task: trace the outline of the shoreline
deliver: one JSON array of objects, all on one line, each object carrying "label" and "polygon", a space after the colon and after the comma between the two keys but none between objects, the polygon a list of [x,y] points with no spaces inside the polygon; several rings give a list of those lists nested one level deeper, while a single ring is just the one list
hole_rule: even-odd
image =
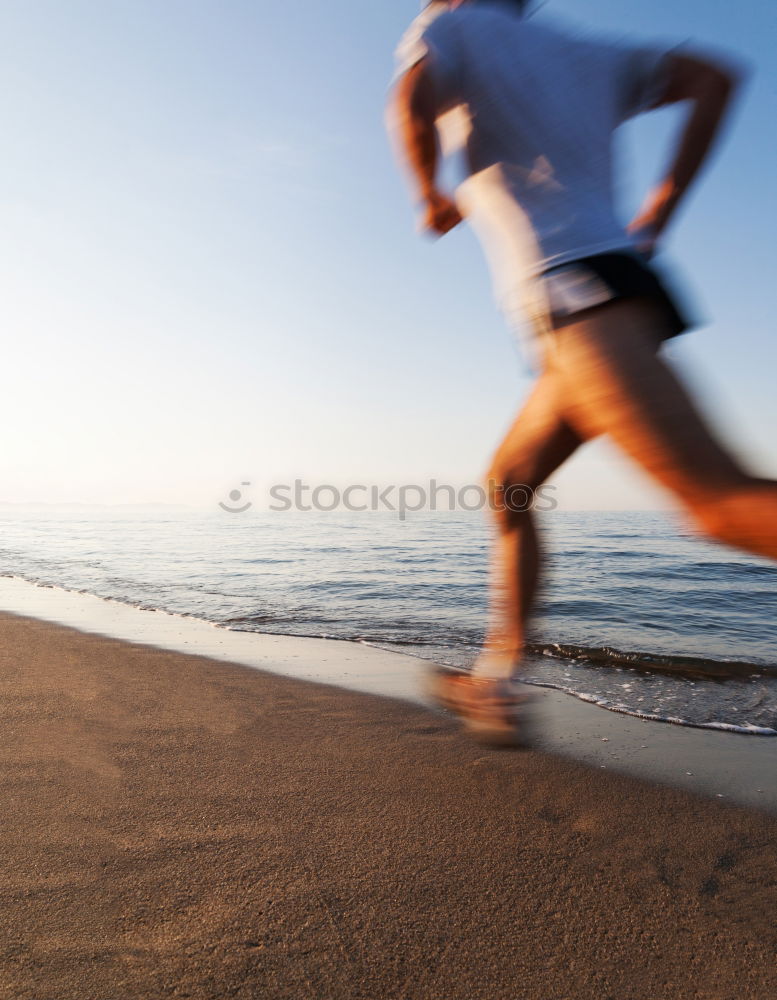
[{"label": "shoreline", "polygon": [[0,781],[6,806],[0,825],[1,938],[0,993],[22,1000],[254,997],[270,1000],[440,1000],[570,1000],[740,997],[756,1000],[775,993],[777,823],[773,817],[536,750],[509,753],[477,747],[447,718],[405,701],[282,676],[217,659],[126,642],[7,613],[2,616]]},{"label": "shoreline", "polygon": [[[81,631],[167,651],[193,654],[298,680],[329,685],[361,693],[403,700],[429,709],[420,686],[426,661],[362,643],[229,630],[199,619],[136,608],[120,602],[50,587],[38,586],[16,578],[0,578],[0,608],[7,614],[34,618]],[[711,729],[691,728],[619,713],[553,689],[537,687],[536,749],[576,760],[588,765],[777,814],[777,739]]]}]

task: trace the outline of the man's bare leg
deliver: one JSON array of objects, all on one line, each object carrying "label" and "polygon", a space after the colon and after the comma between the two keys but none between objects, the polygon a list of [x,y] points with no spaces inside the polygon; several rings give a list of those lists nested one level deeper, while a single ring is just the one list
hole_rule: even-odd
[{"label": "man's bare leg", "polygon": [[581,439],[560,414],[556,377],[548,372],[540,377],[527,402],[496,452],[488,476],[489,491],[495,510],[495,524],[497,532],[492,551],[489,628],[483,651],[472,670],[476,676],[505,678],[512,675],[524,645],[526,624],[536,592],[540,571],[541,557],[534,517],[531,510],[533,492],[582,444]]},{"label": "man's bare leg", "polygon": [[455,712],[472,735],[491,744],[525,745],[531,731],[530,695],[513,680],[522,653],[526,622],[536,590],[541,558],[531,507],[531,492],[541,485],[579,446],[582,440],[560,414],[555,376],[549,373],[542,375],[527,402],[496,453],[489,474],[489,490],[495,511],[497,534],[493,547],[489,629],[482,653],[470,674],[436,666],[428,674],[428,690],[437,703]]},{"label": "man's bare leg", "polygon": [[777,559],[777,482],[749,475],[714,436],[676,376],[655,352],[663,319],[659,308],[651,300],[624,299],[591,309],[578,321],[553,332],[547,365],[558,381],[562,413],[583,439],[605,433],[638,464],[679,498],[703,533],[715,539],[760,555]]},{"label": "man's bare leg", "polygon": [[[681,500],[702,530],[715,539],[777,559],[777,483],[749,475],[716,440],[677,378],[657,353],[661,341],[663,316],[651,300],[627,299],[590,309],[581,320],[554,331],[549,337],[545,371],[531,399],[498,452],[492,472],[497,482],[537,486],[585,440],[606,433],[633,459]],[[511,682],[520,650],[527,611],[537,581],[539,557],[531,516],[502,521],[497,551],[501,572],[487,645],[474,676],[466,677],[440,669],[433,677],[436,700],[457,712],[471,731],[490,740],[518,741],[526,720],[520,701],[524,697]]]}]

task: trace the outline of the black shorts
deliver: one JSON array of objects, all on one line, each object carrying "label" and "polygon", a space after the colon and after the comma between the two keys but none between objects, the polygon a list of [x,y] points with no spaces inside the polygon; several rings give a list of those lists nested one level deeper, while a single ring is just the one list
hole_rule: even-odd
[{"label": "black shorts", "polygon": [[636,252],[624,251],[593,255],[549,268],[541,275],[552,328],[561,327],[573,321],[582,311],[610,301],[635,297],[649,297],[661,305],[667,320],[667,339],[678,335],[699,324],[690,319],[678,303],[676,295],[668,290],[664,279],[656,273],[655,266]]}]

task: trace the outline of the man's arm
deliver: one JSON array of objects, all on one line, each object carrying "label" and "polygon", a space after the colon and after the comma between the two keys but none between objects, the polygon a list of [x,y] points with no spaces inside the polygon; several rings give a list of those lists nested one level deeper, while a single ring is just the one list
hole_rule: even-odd
[{"label": "man's arm", "polygon": [[694,105],[681,134],[674,157],[664,178],[649,194],[641,209],[627,229],[634,234],[644,229],[646,236],[646,248],[651,250],[656,240],[666,227],[691,183],[710,153],[736,89],[746,76],[745,69],[735,71],[689,55],[674,54],[670,59],[668,84],[662,98],[652,106],[657,107],[688,100]]},{"label": "man's arm", "polygon": [[461,221],[461,216],[451,198],[439,190],[437,183],[439,148],[436,124],[437,111],[433,82],[427,70],[426,60],[422,59],[407,71],[396,85],[392,100],[400,154],[406,163],[417,198],[422,210],[422,227],[443,236]]}]

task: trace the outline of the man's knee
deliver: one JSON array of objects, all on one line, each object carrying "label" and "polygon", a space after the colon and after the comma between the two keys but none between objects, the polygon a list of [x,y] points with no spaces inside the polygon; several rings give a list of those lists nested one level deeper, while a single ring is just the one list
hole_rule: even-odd
[{"label": "man's knee", "polygon": [[499,525],[504,529],[516,528],[525,520],[531,510],[534,500],[534,492],[539,484],[535,482],[530,465],[514,460],[509,463],[502,463],[497,458],[488,471],[486,486],[489,498],[490,507],[496,518]]},{"label": "man's knee", "polygon": [[[752,544],[754,534],[758,529],[757,523],[761,498],[766,495],[760,481],[753,479],[745,485],[739,483],[735,486],[719,488],[709,491],[702,497],[689,504],[691,516],[702,533],[713,540],[736,546],[748,546]],[[774,530],[774,526],[764,526],[764,530]]]}]

